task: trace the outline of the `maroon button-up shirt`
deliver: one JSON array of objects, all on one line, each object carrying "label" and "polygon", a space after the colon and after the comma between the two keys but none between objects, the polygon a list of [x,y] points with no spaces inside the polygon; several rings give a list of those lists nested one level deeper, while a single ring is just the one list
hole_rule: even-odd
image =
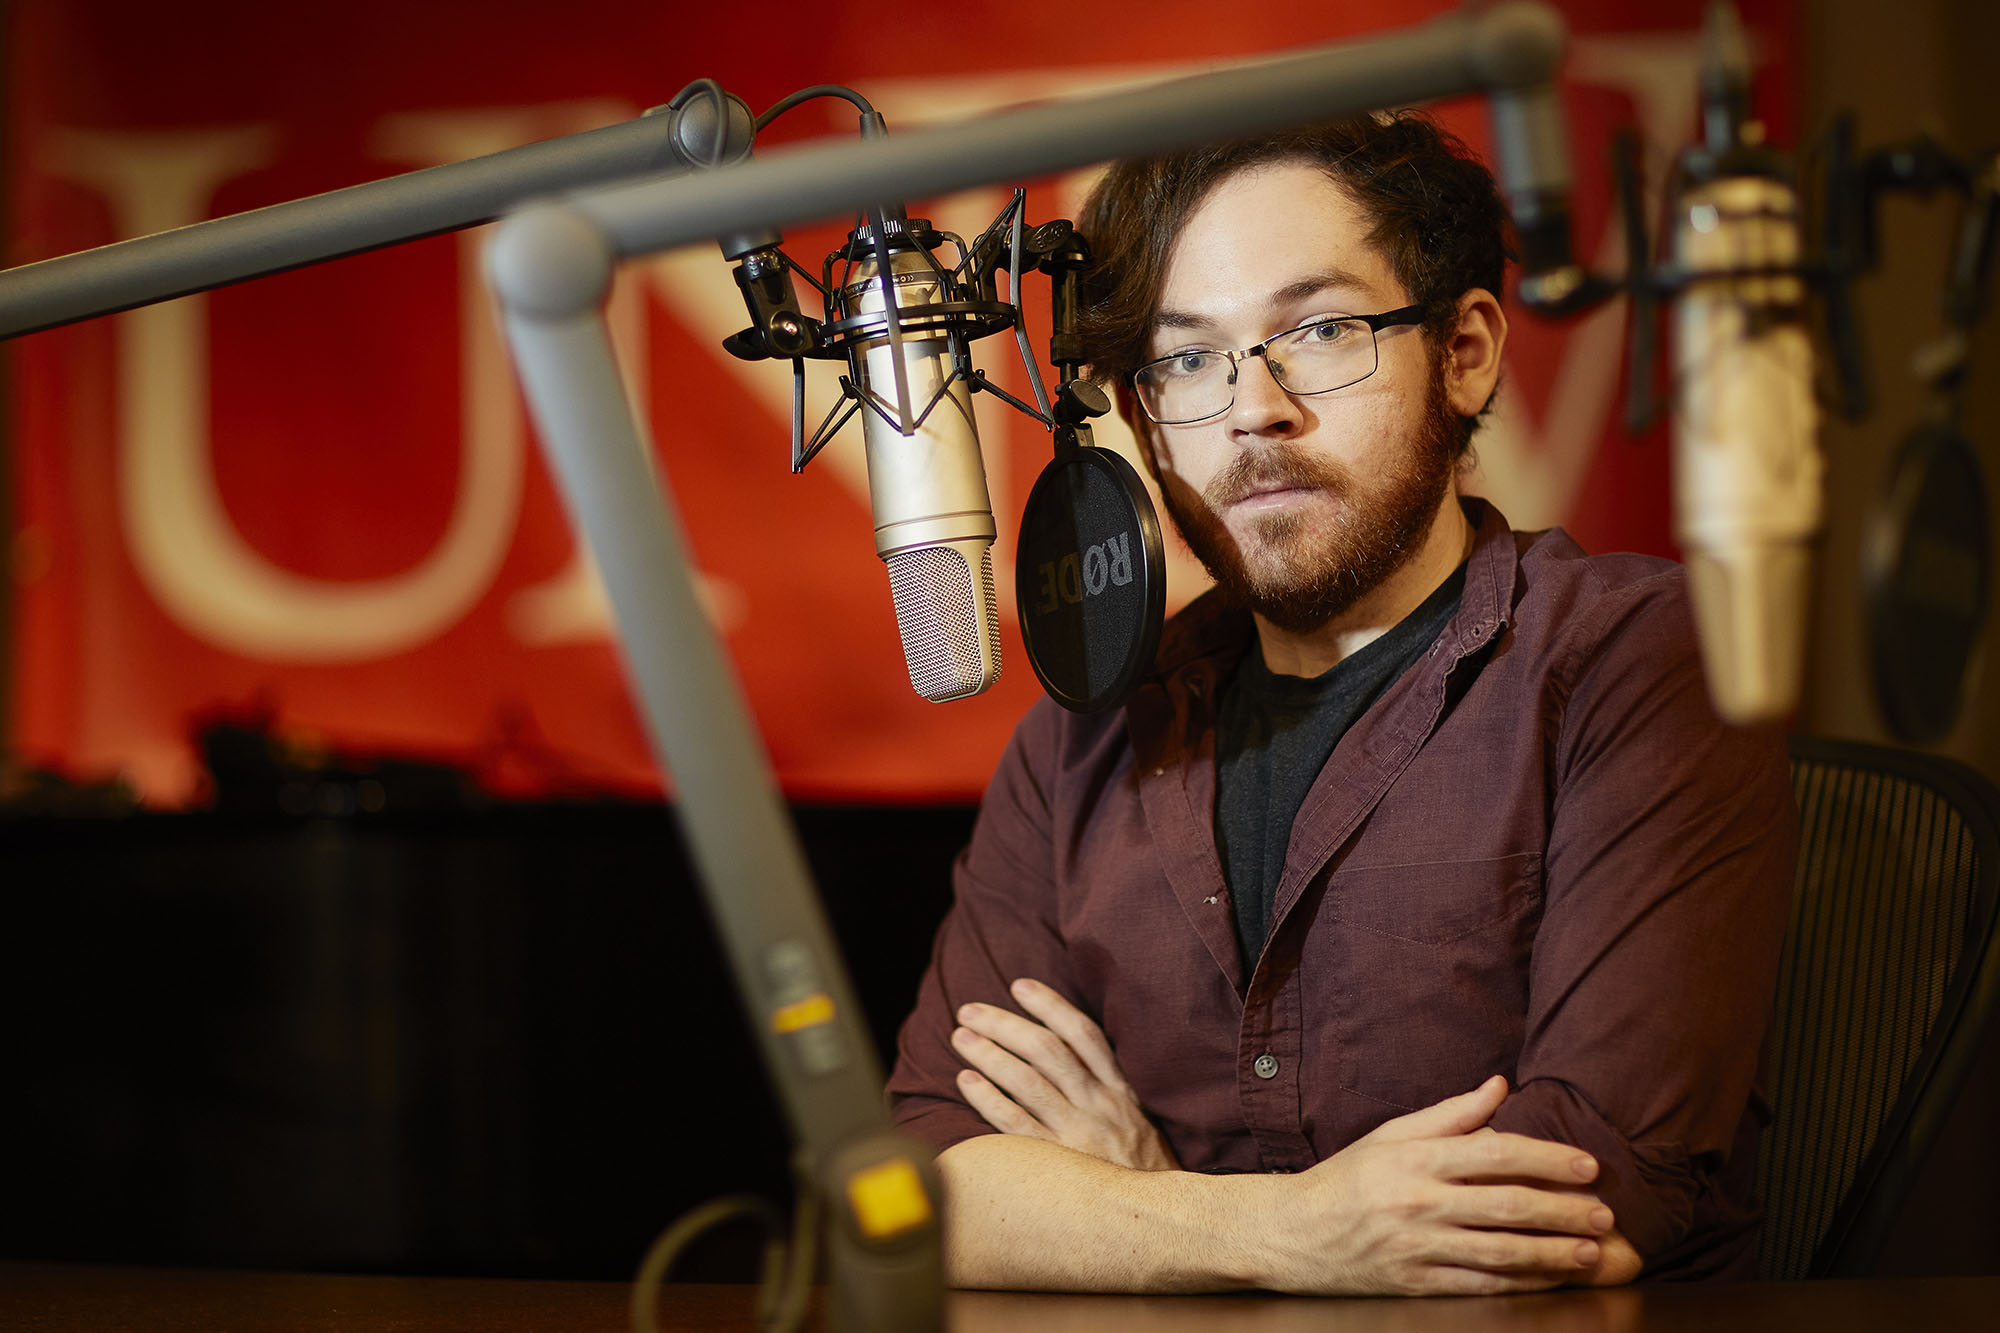
[{"label": "maroon button-up shirt", "polygon": [[1154,674],[1121,712],[1076,716],[1042,700],[1023,720],[988,789],[889,1087],[898,1121],[938,1149],[992,1130],[955,1092],[954,1011],[969,1000],[1011,1007],[1007,983],[1025,975],[1051,984],[1103,1026],[1126,1076],[1187,1170],[1302,1171],[1389,1119],[1506,1074],[1514,1088],[1492,1127],[1580,1146],[1602,1163],[1597,1189],[1655,1276],[1751,1276],[1755,1257],[1754,1149],[1765,1113],[1756,1081],[1792,884],[1796,821],[1782,736],[1721,725],[1706,699],[1681,568],[1647,556],[1588,557],[1562,533],[1513,534],[1493,507],[1467,501],[1477,534],[1460,609],[1433,646],[1343,736],[1296,816],[1264,954],[1245,967],[1214,836],[1216,699],[1254,633],[1247,615],[1203,597],[1166,627]]}]

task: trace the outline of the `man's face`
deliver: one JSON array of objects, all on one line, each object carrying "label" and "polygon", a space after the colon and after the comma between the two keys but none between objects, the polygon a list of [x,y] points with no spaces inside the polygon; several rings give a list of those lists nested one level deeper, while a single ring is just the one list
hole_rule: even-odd
[{"label": "man's face", "polygon": [[[1153,454],[1167,508],[1187,543],[1225,591],[1283,629],[1305,633],[1346,610],[1400,566],[1417,549],[1452,485],[1457,420],[1446,400],[1441,368],[1417,326],[1402,326],[1378,333],[1379,367],[1371,377],[1330,394],[1297,398],[1280,388],[1261,359],[1247,359],[1238,367],[1234,404],[1225,414],[1188,426],[1152,426]],[[1321,315],[1377,314],[1409,303],[1385,256],[1367,242],[1368,220],[1344,191],[1317,166],[1288,163],[1250,168],[1222,181],[1188,219],[1171,253],[1148,356],[1161,357],[1183,350],[1245,348]]]}]

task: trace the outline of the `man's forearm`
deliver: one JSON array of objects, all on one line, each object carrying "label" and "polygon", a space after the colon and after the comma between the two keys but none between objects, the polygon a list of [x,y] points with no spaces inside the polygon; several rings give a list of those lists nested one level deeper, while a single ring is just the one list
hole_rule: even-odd
[{"label": "man's forearm", "polygon": [[937,1158],[947,1195],[946,1265],[949,1282],[961,1287],[1166,1293],[1244,1289],[1262,1284],[1248,1219],[1269,1213],[1272,1178],[1129,1169],[1042,1140],[997,1134],[962,1141]]},{"label": "man's forearm", "polygon": [[937,1159],[947,1192],[946,1264],[950,1280],[961,1286],[1168,1293],[1263,1288],[1303,1294],[1484,1294],[1545,1289],[1573,1281],[1618,1280],[1625,1258],[1612,1211],[1580,1188],[1597,1176],[1596,1160],[1562,1143],[1482,1130],[1507,1092],[1497,1075],[1473,1091],[1391,1120],[1303,1173],[1216,1175],[1122,1167],[1039,1137],[1001,1133],[962,1141]]}]

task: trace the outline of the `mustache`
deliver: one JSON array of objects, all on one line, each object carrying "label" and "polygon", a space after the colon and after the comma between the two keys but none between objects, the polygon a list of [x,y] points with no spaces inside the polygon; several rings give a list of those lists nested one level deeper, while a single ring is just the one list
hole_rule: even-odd
[{"label": "mustache", "polygon": [[1347,482],[1343,469],[1329,461],[1312,457],[1304,450],[1290,443],[1277,444],[1239,453],[1205,489],[1204,498],[1212,508],[1219,509],[1260,492],[1287,488],[1316,489],[1339,495],[1347,490]]}]

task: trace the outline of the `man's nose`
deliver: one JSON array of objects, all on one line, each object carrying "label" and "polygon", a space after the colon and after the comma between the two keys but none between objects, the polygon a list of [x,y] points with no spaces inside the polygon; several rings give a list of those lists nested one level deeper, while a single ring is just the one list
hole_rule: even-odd
[{"label": "man's nose", "polygon": [[1243,358],[1236,366],[1234,402],[1228,416],[1228,424],[1232,432],[1246,434],[1288,434],[1298,428],[1301,415],[1296,401],[1279,384],[1264,356]]}]

